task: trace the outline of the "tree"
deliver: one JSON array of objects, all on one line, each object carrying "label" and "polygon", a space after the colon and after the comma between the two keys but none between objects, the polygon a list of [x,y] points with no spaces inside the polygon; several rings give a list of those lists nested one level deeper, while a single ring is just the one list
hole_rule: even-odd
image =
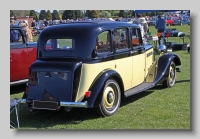
[{"label": "tree", "polygon": [[76,19],[75,10],[65,10],[63,13],[62,19],[64,20],[71,19]]},{"label": "tree", "polygon": [[60,18],[57,10],[53,10],[52,15],[52,20],[60,20]]},{"label": "tree", "polygon": [[10,11],[10,17],[14,17],[15,16],[13,11],[11,9]]},{"label": "tree", "polygon": [[46,16],[46,20],[52,20],[52,15],[50,11],[51,10],[47,10]]},{"label": "tree", "polygon": [[65,10],[59,10],[58,13],[60,15],[62,15],[64,11]]},{"label": "tree", "polygon": [[25,10],[13,10],[14,15],[17,17],[25,17],[26,15],[25,14]]},{"label": "tree", "polygon": [[46,11],[45,10],[41,10],[39,16],[39,20],[43,20],[46,19]]},{"label": "tree", "polygon": [[38,20],[38,16],[36,14],[35,10],[30,10],[30,12],[29,16],[33,16],[33,19],[37,21]]},{"label": "tree", "polygon": [[90,18],[99,18],[100,17],[99,13],[100,15],[100,11],[98,10],[87,10],[85,14],[87,16]]},{"label": "tree", "polygon": [[68,10],[65,10],[62,15],[62,20],[67,20],[68,14]]},{"label": "tree", "polygon": [[123,10],[120,10],[119,13],[119,17],[127,18],[125,17],[127,17],[127,13]]},{"label": "tree", "polygon": [[114,16],[115,12],[115,10],[108,10],[108,12],[112,15],[110,16]]},{"label": "tree", "polygon": [[100,11],[100,15],[99,13],[100,17],[105,17],[106,18],[111,17],[111,13],[107,11],[102,11],[101,13]]},{"label": "tree", "polygon": [[76,10],[74,11],[75,13],[75,19],[81,18],[82,16],[82,14],[80,10]]}]

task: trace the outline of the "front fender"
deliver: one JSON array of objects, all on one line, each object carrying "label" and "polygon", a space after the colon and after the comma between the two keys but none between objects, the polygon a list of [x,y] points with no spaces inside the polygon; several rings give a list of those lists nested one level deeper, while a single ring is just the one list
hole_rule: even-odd
[{"label": "front fender", "polygon": [[179,57],[175,54],[171,53],[166,53],[168,54],[165,54],[160,57],[159,56],[157,67],[157,72],[154,82],[156,84],[160,83],[166,79],[168,77],[169,73],[170,72],[168,72],[171,61],[174,61],[176,65],[176,66],[180,66],[181,65],[181,61]]},{"label": "front fender", "polygon": [[82,99],[84,100],[82,101],[87,101],[88,103],[88,107],[90,107],[91,108],[96,106],[101,102],[103,90],[104,88],[104,86],[107,80],[112,77],[116,79],[119,84],[120,88],[124,90],[124,86],[123,85],[121,76],[115,71],[110,69],[107,69],[105,70],[100,73],[99,74],[95,79],[91,86],[90,85],[89,91],[91,91],[91,93],[90,97]]}]

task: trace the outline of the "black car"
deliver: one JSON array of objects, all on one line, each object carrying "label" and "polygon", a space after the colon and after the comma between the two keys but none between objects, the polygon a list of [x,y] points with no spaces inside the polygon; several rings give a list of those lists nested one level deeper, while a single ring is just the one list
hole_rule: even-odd
[{"label": "black car", "polygon": [[[144,44],[141,35],[141,31],[138,25],[122,22],[110,21],[112,22],[93,22],[75,22],[50,26],[44,29],[39,36],[37,46],[37,60],[30,66],[29,73],[29,79],[24,97],[19,101],[22,103],[26,103],[28,107],[35,109],[60,110],[63,108],[68,111],[74,108],[94,108],[100,115],[109,116],[115,114],[120,106],[121,101],[130,96],[144,91],[151,88],[160,83],[162,83],[164,87],[173,87],[176,79],[176,71],[180,69],[181,62],[178,56],[172,53],[167,53],[160,56],[158,60],[155,60],[153,46],[150,44]],[[46,41],[51,43],[50,48],[46,49]]]}]

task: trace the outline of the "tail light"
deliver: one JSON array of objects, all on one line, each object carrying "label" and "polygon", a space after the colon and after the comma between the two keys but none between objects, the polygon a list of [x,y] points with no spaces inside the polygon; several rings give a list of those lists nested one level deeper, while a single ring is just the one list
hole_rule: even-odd
[{"label": "tail light", "polygon": [[91,91],[87,91],[86,90],[85,95],[86,98],[90,97],[91,93]]},{"label": "tail light", "polygon": [[34,86],[38,83],[38,79],[37,72],[33,71],[30,70],[29,73],[29,80],[28,85],[33,86]]}]

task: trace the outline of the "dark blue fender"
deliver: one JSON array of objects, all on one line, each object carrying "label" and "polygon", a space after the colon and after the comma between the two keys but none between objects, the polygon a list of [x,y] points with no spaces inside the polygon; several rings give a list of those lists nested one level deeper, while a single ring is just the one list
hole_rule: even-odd
[{"label": "dark blue fender", "polygon": [[115,71],[110,69],[106,69],[97,76],[88,90],[92,92],[90,97],[88,98],[84,98],[83,102],[84,101],[87,101],[88,103],[88,107],[90,107],[91,108],[96,106],[101,102],[103,93],[104,86],[107,80],[112,77],[113,78],[117,81],[120,87],[122,93],[124,89],[124,86],[121,78],[119,74]]},{"label": "dark blue fender", "polygon": [[171,61],[174,61],[176,65],[176,66],[180,66],[181,65],[181,61],[179,57],[175,54],[171,53],[169,53],[162,55],[158,60],[157,70],[157,74],[155,79],[154,82],[156,84],[163,82],[168,76],[169,74],[168,70],[169,70],[170,65]]}]

